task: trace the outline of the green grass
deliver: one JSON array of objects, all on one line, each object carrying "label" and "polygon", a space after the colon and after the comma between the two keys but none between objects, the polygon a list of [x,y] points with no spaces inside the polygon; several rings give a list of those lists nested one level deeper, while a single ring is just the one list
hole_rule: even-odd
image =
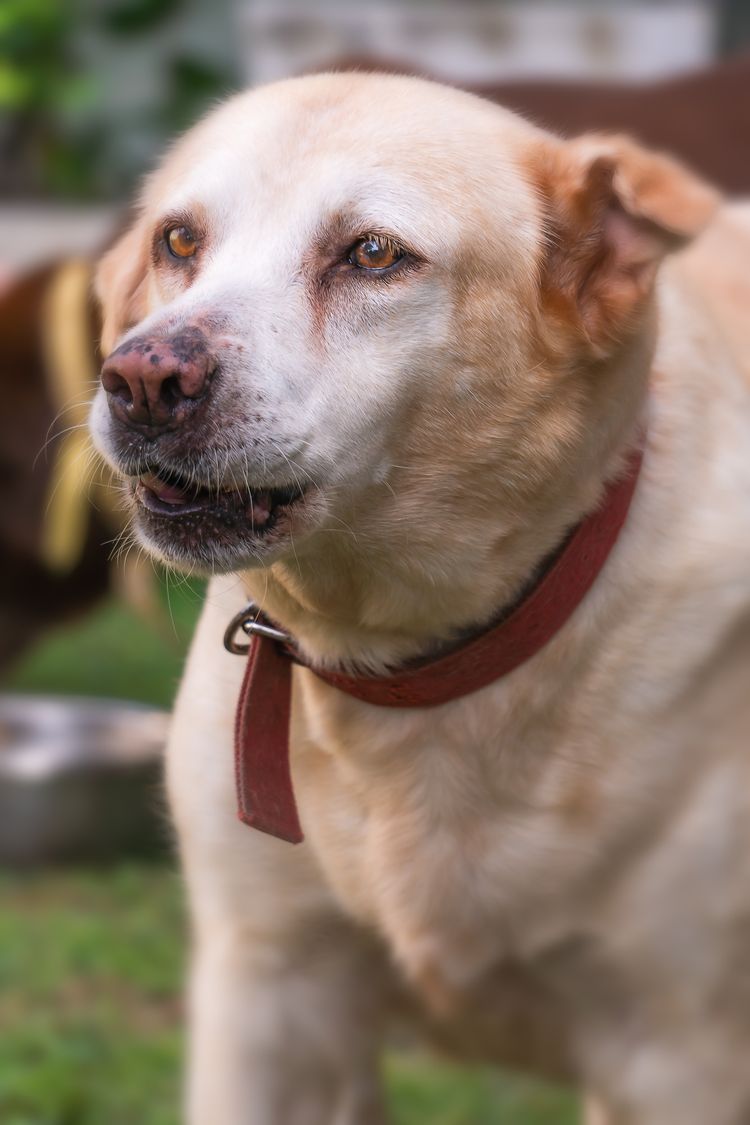
[{"label": "green grass", "polygon": [[183,956],[183,921],[180,885],[176,875],[161,868],[123,867],[107,872],[59,872],[1,878],[0,890],[0,1122],[11,1125],[176,1125],[181,1047],[180,985]]},{"label": "green grass", "polygon": [[579,1125],[580,1115],[571,1095],[547,1085],[482,1069],[468,1071],[422,1055],[390,1056],[386,1064],[386,1077],[396,1125]]},{"label": "green grass", "polygon": [[[157,866],[124,865],[110,870],[57,870],[30,875],[0,874],[0,1124],[5,1125],[177,1125],[182,1047],[181,983],[184,965],[184,920],[180,881],[173,871]],[[200,605],[198,591],[177,585],[149,625],[112,599],[75,626],[51,633],[25,657],[4,685],[6,689],[133,698],[167,706],[173,698],[190,633]],[[412,1053],[388,1056],[385,1073],[396,1125],[575,1125],[576,1101],[566,1092],[488,1070],[465,1070]]]}]

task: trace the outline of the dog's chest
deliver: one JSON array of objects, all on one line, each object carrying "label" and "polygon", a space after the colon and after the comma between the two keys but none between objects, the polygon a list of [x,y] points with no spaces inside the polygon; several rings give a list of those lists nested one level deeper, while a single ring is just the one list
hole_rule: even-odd
[{"label": "dog's chest", "polygon": [[437,1002],[474,985],[489,969],[564,930],[574,907],[564,891],[581,875],[580,831],[591,795],[580,772],[548,761],[551,746],[559,737],[554,714],[530,728],[514,715],[513,700],[498,700],[497,694],[476,706],[416,714],[372,712],[336,697],[333,707],[318,708],[305,698],[304,716],[295,733],[295,779],[310,840],[329,882],[346,911],[381,930],[406,974]]}]

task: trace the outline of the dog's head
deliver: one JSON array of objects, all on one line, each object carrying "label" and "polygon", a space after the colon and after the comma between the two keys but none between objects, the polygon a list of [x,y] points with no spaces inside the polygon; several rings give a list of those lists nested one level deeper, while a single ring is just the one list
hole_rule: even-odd
[{"label": "dog's head", "polygon": [[561,503],[581,448],[601,449],[632,425],[648,367],[649,309],[656,267],[663,255],[699,230],[713,210],[713,194],[674,162],[646,153],[624,139],[590,137],[566,144],[483,100],[426,82],[386,76],[342,74],[295,80],[235,97],[181,140],[146,186],[137,221],[101,264],[98,286],[103,305],[105,362],[92,422],[97,445],[129,483],[139,536],[162,557],[179,564],[226,571],[273,561],[334,528],[397,554],[446,537],[465,550],[493,512],[495,540],[528,523],[537,503]]}]

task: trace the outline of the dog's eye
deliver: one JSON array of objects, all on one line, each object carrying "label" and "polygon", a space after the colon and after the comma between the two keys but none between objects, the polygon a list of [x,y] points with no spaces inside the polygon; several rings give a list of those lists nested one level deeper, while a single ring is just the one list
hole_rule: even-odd
[{"label": "dog's eye", "polygon": [[393,266],[405,256],[403,250],[389,238],[371,235],[357,241],[351,248],[346,259],[352,265],[358,268],[373,271],[383,271]]},{"label": "dog's eye", "polygon": [[197,247],[197,239],[191,230],[187,226],[181,225],[170,228],[165,235],[166,240],[170,253],[177,258],[183,259],[192,257],[196,253]]}]

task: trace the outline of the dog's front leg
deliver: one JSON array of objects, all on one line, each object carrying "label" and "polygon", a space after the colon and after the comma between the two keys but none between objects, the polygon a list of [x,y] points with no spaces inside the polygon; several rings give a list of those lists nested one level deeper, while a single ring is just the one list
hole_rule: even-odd
[{"label": "dog's front leg", "polygon": [[380,1018],[377,996],[368,996],[374,968],[366,951],[358,948],[334,927],[322,922],[315,932],[300,931],[296,940],[283,942],[245,927],[223,927],[201,939],[195,955],[191,993],[191,1040],[188,1093],[188,1120],[191,1125],[219,1122],[223,1125],[383,1125],[385,1118],[377,1076],[377,1053]]},{"label": "dog's front leg", "polygon": [[[379,945],[342,915],[307,844],[292,846],[243,826],[237,821],[232,758],[233,715],[243,670],[242,661],[223,652],[220,641],[226,621],[236,610],[236,582],[213,582],[198,630],[177,704],[167,757],[169,794],[187,881],[195,939],[191,980],[187,1112],[188,1125],[383,1125],[384,1115],[377,1080],[377,1060],[388,975]],[[220,587],[229,585],[228,600]]]},{"label": "dog's front leg", "polygon": [[598,1099],[592,1096],[587,1096],[584,1101],[582,1125],[615,1125],[612,1116]]}]

